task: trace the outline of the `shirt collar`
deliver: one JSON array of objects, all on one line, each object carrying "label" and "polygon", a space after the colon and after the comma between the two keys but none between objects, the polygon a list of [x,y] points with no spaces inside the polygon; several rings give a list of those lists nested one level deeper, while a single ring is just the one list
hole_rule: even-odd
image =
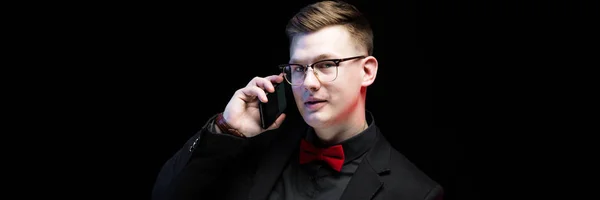
[{"label": "shirt collar", "polygon": [[368,126],[367,128],[358,134],[339,143],[329,145],[325,146],[322,143],[318,142],[318,138],[313,128],[308,128],[306,136],[306,140],[318,147],[325,147],[340,144],[342,145],[345,157],[344,164],[345,164],[359,157],[371,148],[376,138],[376,128],[374,119],[371,112],[366,111],[366,119]]}]

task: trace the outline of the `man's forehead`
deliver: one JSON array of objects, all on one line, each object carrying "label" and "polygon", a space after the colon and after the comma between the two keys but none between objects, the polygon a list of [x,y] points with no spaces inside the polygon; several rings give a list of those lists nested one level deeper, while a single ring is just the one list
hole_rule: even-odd
[{"label": "man's forehead", "polygon": [[290,49],[290,60],[300,62],[304,61],[306,62],[332,58],[337,56],[338,54],[343,53],[345,44],[339,41],[339,39],[328,40],[324,40],[321,38],[311,38],[307,39],[303,38],[298,38],[293,44]]},{"label": "man's forehead", "polygon": [[298,63],[307,62],[314,62],[319,60],[337,58],[341,55],[352,54],[352,52],[347,52],[353,50],[354,45],[350,38],[350,36],[345,28],[341,26],[331,26],[312,33],[297,35],[293,40],[290,49],[290,62]]}]

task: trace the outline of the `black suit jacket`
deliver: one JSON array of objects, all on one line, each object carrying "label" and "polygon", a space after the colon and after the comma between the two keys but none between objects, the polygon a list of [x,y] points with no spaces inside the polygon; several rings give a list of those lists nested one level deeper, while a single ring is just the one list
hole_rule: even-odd
[{"label": "black suit jacket", "polygon": [[[293,123],[284,123],[278,130],[266,132],[250,139],[242,139],[230,135],[210,133],[213,117],[199,132],[187,141],[184,147],[165,163],[158,176],[152,194],[154,200],[205,199],[266,199],[274,186],[295,149],[306,132],[307,125],[300,120]],[[420,170],[404,156],[392,147],[377,128],[377,138],[374,145],[361,163],[353,177],[348,184],[341,198],[342,200],[389,199],[442,199],[443,193],[442,187]]]}]

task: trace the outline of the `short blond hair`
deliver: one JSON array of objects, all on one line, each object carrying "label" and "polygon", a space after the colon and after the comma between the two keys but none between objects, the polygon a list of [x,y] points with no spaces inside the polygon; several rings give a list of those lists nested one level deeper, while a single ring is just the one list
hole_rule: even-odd
[{"label": "short blond hair", "polygon": [[286,29],[286,33],[291,43],[297,34],[314,32],[326,27],[336,25],[343,25],[357,44],[364,47],[367,51],[369,56],[373,54],[373,33],[370,24],[363,14],[354,6],[348,3],[341,1],[319,1],[321,2],[314,3],[303,8],[289,20]]}]

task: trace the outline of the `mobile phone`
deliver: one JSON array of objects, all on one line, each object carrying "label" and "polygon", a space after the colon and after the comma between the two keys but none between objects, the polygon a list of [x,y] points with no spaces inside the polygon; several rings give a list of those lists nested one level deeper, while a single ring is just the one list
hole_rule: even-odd
[{"label": "mobile phone", "polygon": [[266,129],[273,124],[276,120],[285,110],[287,106],[285,90],[285,84],[282,83],[278,84],[274,83],[275,91],[272,93],[267,92],[268,103],[264,103],[259,101],[259,106],[261,123],[262,129]]}]

